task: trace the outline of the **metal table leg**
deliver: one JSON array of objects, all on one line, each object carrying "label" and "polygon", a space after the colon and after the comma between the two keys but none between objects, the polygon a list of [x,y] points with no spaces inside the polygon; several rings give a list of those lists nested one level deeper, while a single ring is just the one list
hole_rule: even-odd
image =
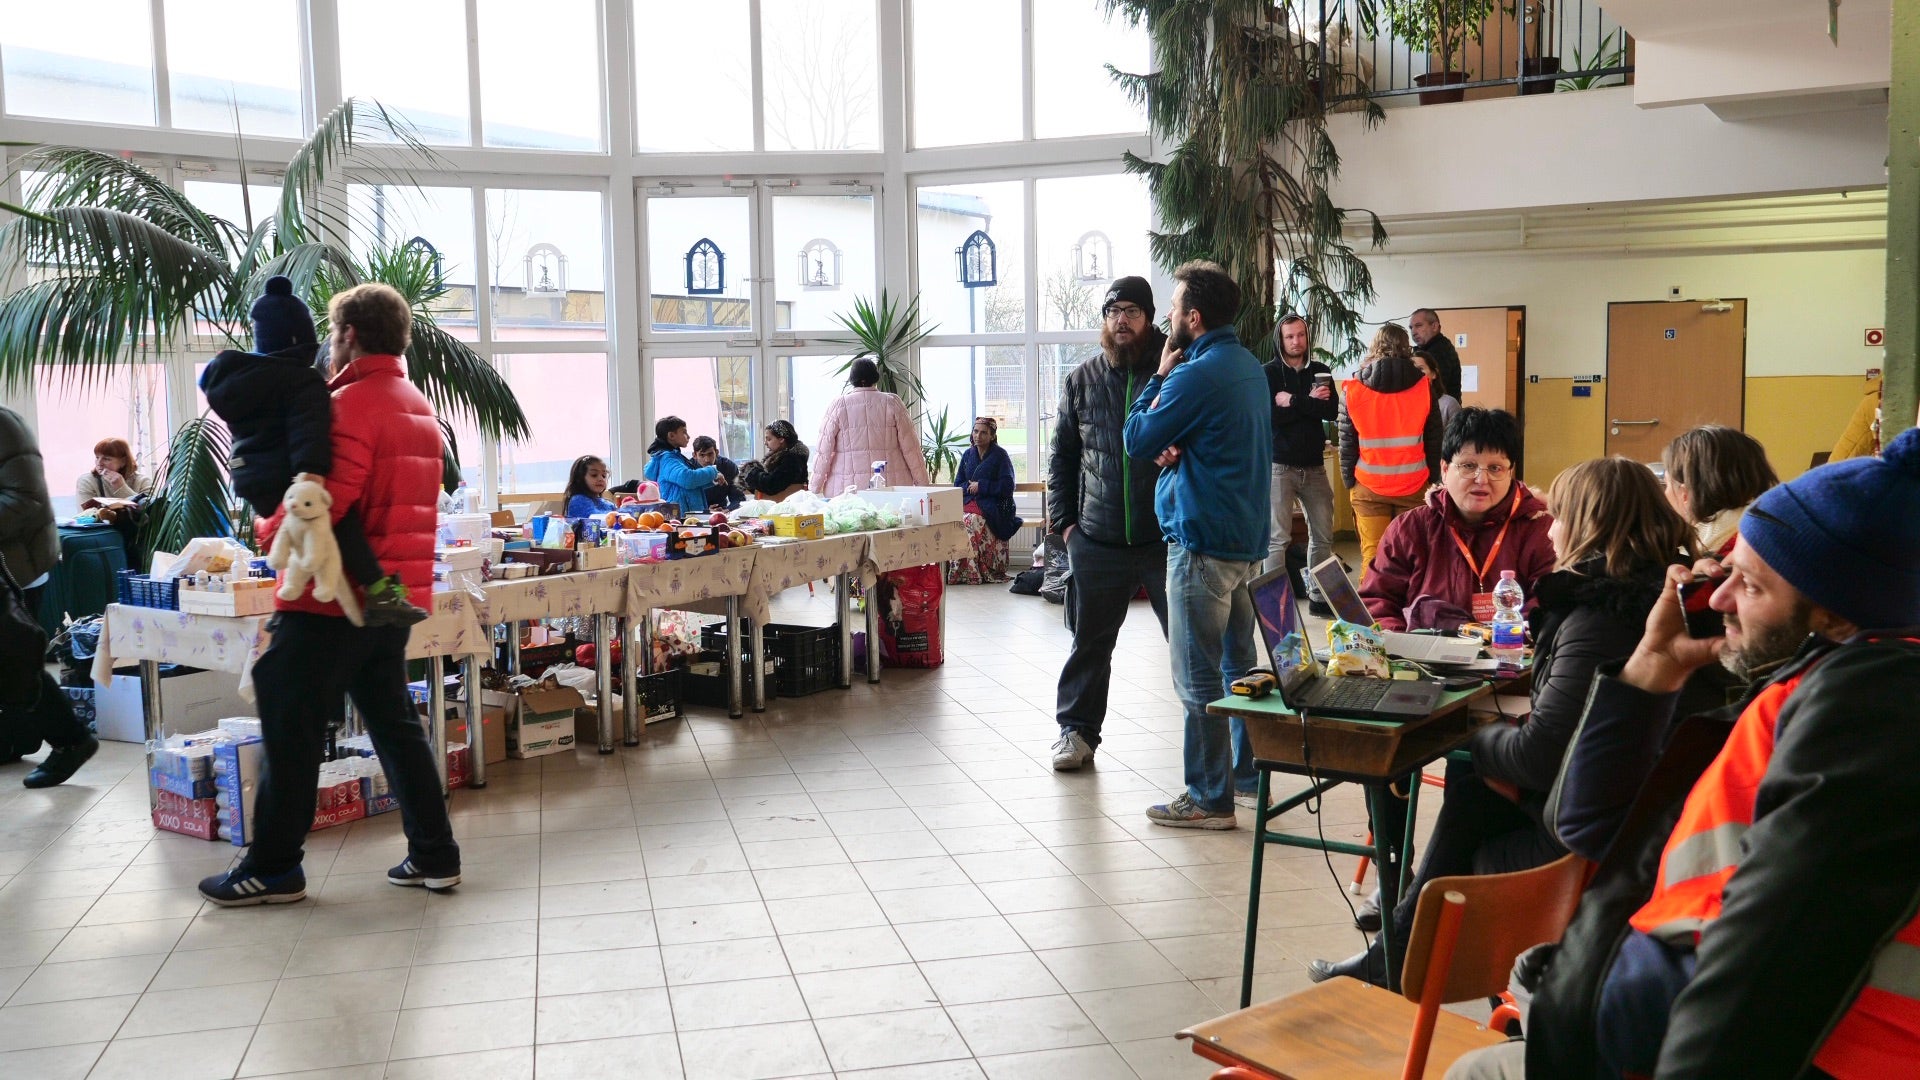
[{"label": "metal table leg", "polygon": [[1365,784],[1374,834],[1375,857],[1381,901],[1380,907],[1382,918],[1380,937],[1386,957],[1388,986],[1397,985],[1398,965],[1394,963],[1391,941],[1394,927],[1393,913],[1400,899],[1406,820],[1392,791],[1392,783]]},{"label": "metal table leg", "polygon": [[750,620],[748,627],[748,646],[752,658],[751,687],[751,706],[754,712],[764,712],[766,708],[766,688],[765,684],[766,666],[764,655],[764,627],[756,620]]},{"label": "metal table leg", "polygon": [[469,754],[469,787],[483,789],[486,785],[484,718],[481,682],[482,656],[472,655],[463,659],[463,701]]},{"label": "metal table leg", "polygon": [[852,668],[852,636],[849,605],[852,576],[842,572],[834,578],[833,587],[837,606],[836,627],[838,636],[839,654],[837,686],[842,689],[850,689]]},{"label": "metal table leg", "polygon": [[614,731],[612,705],[612,646],[615,639],[613,615],[603,613],[594,616],[596,651],[596,681],[598,728],[598,749],[601,754],[614,753]]},{"label": "metal table leg", "polygon": [[517,676],[523,673],[521,650],[521,623],[516,622],[506,624],[509,632],[508,661],[508,671],[510,675]]},{"label": "metal table leg", "polygon": [[163,731],[163,712],[159,661],[143,659],[139,663],[139,675],[141,682],[141,695],[143,718],[146,737],[149,742],[160,739]]},{"label": "metal table leg", "polygon": [[727,634],[726,656],[729,684],[729,717],[738,719],[743,715],[742,701],[743,697],[740,636],[741,620],[739,614],[739,597],[727,597],[726,604]]},{"label": "metal table leg", "polygon": [[1256,797],[1254,837],[1246,921],[1240,1007],[1244,1009],[1250,1006],[1257,942],[1257,933],[1263,871],[1266,827],[1269,818],[1270,770],[1257,769],[1258,783]]},{"label": "metal table leg", "polygon": [[865,597],[865,624],[867,639],[867,680],[869,684],[878,684],[880,679],[879,615],[876,601],[877,591],[877,588],[868,590]]},{"label": "metal table leg", "polygon": [[622,649],[622,690],[624,721],[624,746],[638,746],[641,710],[638,675],[643,653],[650,654],[650,641],[637,648],[634,642],[635,623],[644,624],[644,616],[638,620],[630,617],[620,622],[620,638]]},{"label": "metal table leg", "polygon": [[443,794],[449,793],[447,766],[447,737],[445,721],[445,676],[443,658],[439,656],[429,656],[426,662],[426,676],[428,695],[428,731]]}]

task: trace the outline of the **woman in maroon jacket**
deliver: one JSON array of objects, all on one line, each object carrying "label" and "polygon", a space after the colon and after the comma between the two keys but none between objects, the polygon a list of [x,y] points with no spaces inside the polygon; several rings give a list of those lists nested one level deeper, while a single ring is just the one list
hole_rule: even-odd
[{"label": "woman in maroon jacket", "polygon": [[1468,621],[1489,621],[1492,616],[1491,590],[1504,570],[1514,570],[1530,601],[1539,579],[1554,569],[1554,552],[1547,534],[1552,522],[1546,507],[1515,475],[1522,440],[1517,420],[1506,411],[1469,407],[1456,412],[1442,439],[1441,486],[1428,493],[1426,504],[1395,519],[1387,530],[1359,590],[1379,626],[1394,631],[1434,629],[1449,631]]},{"label": "woman in maroon jacket", "polygon": [[[267,765],[257,790],[252,843],[238,867],[200,882],[202,896],[222,906],[293,902],[306,896],[301,847],[312,822],[325,732],[349,695],[362,717],[400,808],[409,856],[387,874],[391,884],[441,890],[458,884],[460,866],[434,756],[407,692],[405,627],[352,625],[337,604],[321,604],[308,592],[293,601],[277,601],[270,645],[253,669]],[[375,282],[337,293],[329,305],[333,375],[332,471],[326,480],[334,520],[357,508],[376,558],[417,597],[430,598],[442,461],[440,434],[431,404],[407,379],[402,358],[410,337],[411,310],[396,289]],[[256,536],[267,546],[284,518],[284,509],[257,525]]]}]

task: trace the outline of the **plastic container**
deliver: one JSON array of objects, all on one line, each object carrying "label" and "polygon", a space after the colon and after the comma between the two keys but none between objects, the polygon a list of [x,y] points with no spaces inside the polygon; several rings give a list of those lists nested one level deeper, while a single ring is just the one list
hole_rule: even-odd
[{"label": "plastic container", "polygon": [[1525,621],[1522,611],[1524,604],[1524,593],[1517,579],[1515,571],[1506,570],[1492,592],[1495,608],[1495,614],[1491,624],[1490,656],[1503,666],[1519,666],[1523,661],[1525,638]]},{"label": "plastic container", "polygon": [[869,490],[881,491],[888,490],[891,486],[886,473],[886,460],[872,462],[871,473],[868,485]]}]

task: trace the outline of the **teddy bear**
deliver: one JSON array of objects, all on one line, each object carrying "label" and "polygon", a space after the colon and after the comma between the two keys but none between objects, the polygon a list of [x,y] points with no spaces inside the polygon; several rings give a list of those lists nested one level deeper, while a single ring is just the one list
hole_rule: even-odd
[{"label": "teddy bear", "polygon": [[363,625],[362,613],[352,585],[344,579],[338,545],[332,531],[330,512],[333,500],[323,483],[301,478],[290,485],[282,501],[286,513],[272,543],[268,559],[269,566],[281,574],[277,596],[284,600],[297,600],[311,582],[315,601],[339,603],[349,621],[356,626]]}]

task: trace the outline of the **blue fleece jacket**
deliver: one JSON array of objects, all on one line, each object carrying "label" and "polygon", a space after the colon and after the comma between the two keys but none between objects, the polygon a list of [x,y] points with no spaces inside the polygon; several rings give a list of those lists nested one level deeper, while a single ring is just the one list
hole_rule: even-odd
[{"label": "blue fleece jacket", "polygon": [[644,471],[645,478],[655,481],[660,487],[662,500],[678,504],[683,514],[704,513],[708,508],[707,493],[720,473],[715,466],[695,467],[677,449],[667,448],[654,452]]},{"label": "blue fleece jacket", "polygon": [[1176,466],[1162,471],[1156,486],[1155,510],[1167,539],[1195,552],[1221,559],[1249,562],[1265,559],[1269,538],[1271,411],[1265,376],[1258,360],[1239,341],[1235,329],[1230,325],[1204,333],[1186,349],[1186,358],[1167,378],[1151,377],[1132,406],[1124,428],[1124,448],[1131,457],[1151,459],[1172,445],[1183,453]]}]

